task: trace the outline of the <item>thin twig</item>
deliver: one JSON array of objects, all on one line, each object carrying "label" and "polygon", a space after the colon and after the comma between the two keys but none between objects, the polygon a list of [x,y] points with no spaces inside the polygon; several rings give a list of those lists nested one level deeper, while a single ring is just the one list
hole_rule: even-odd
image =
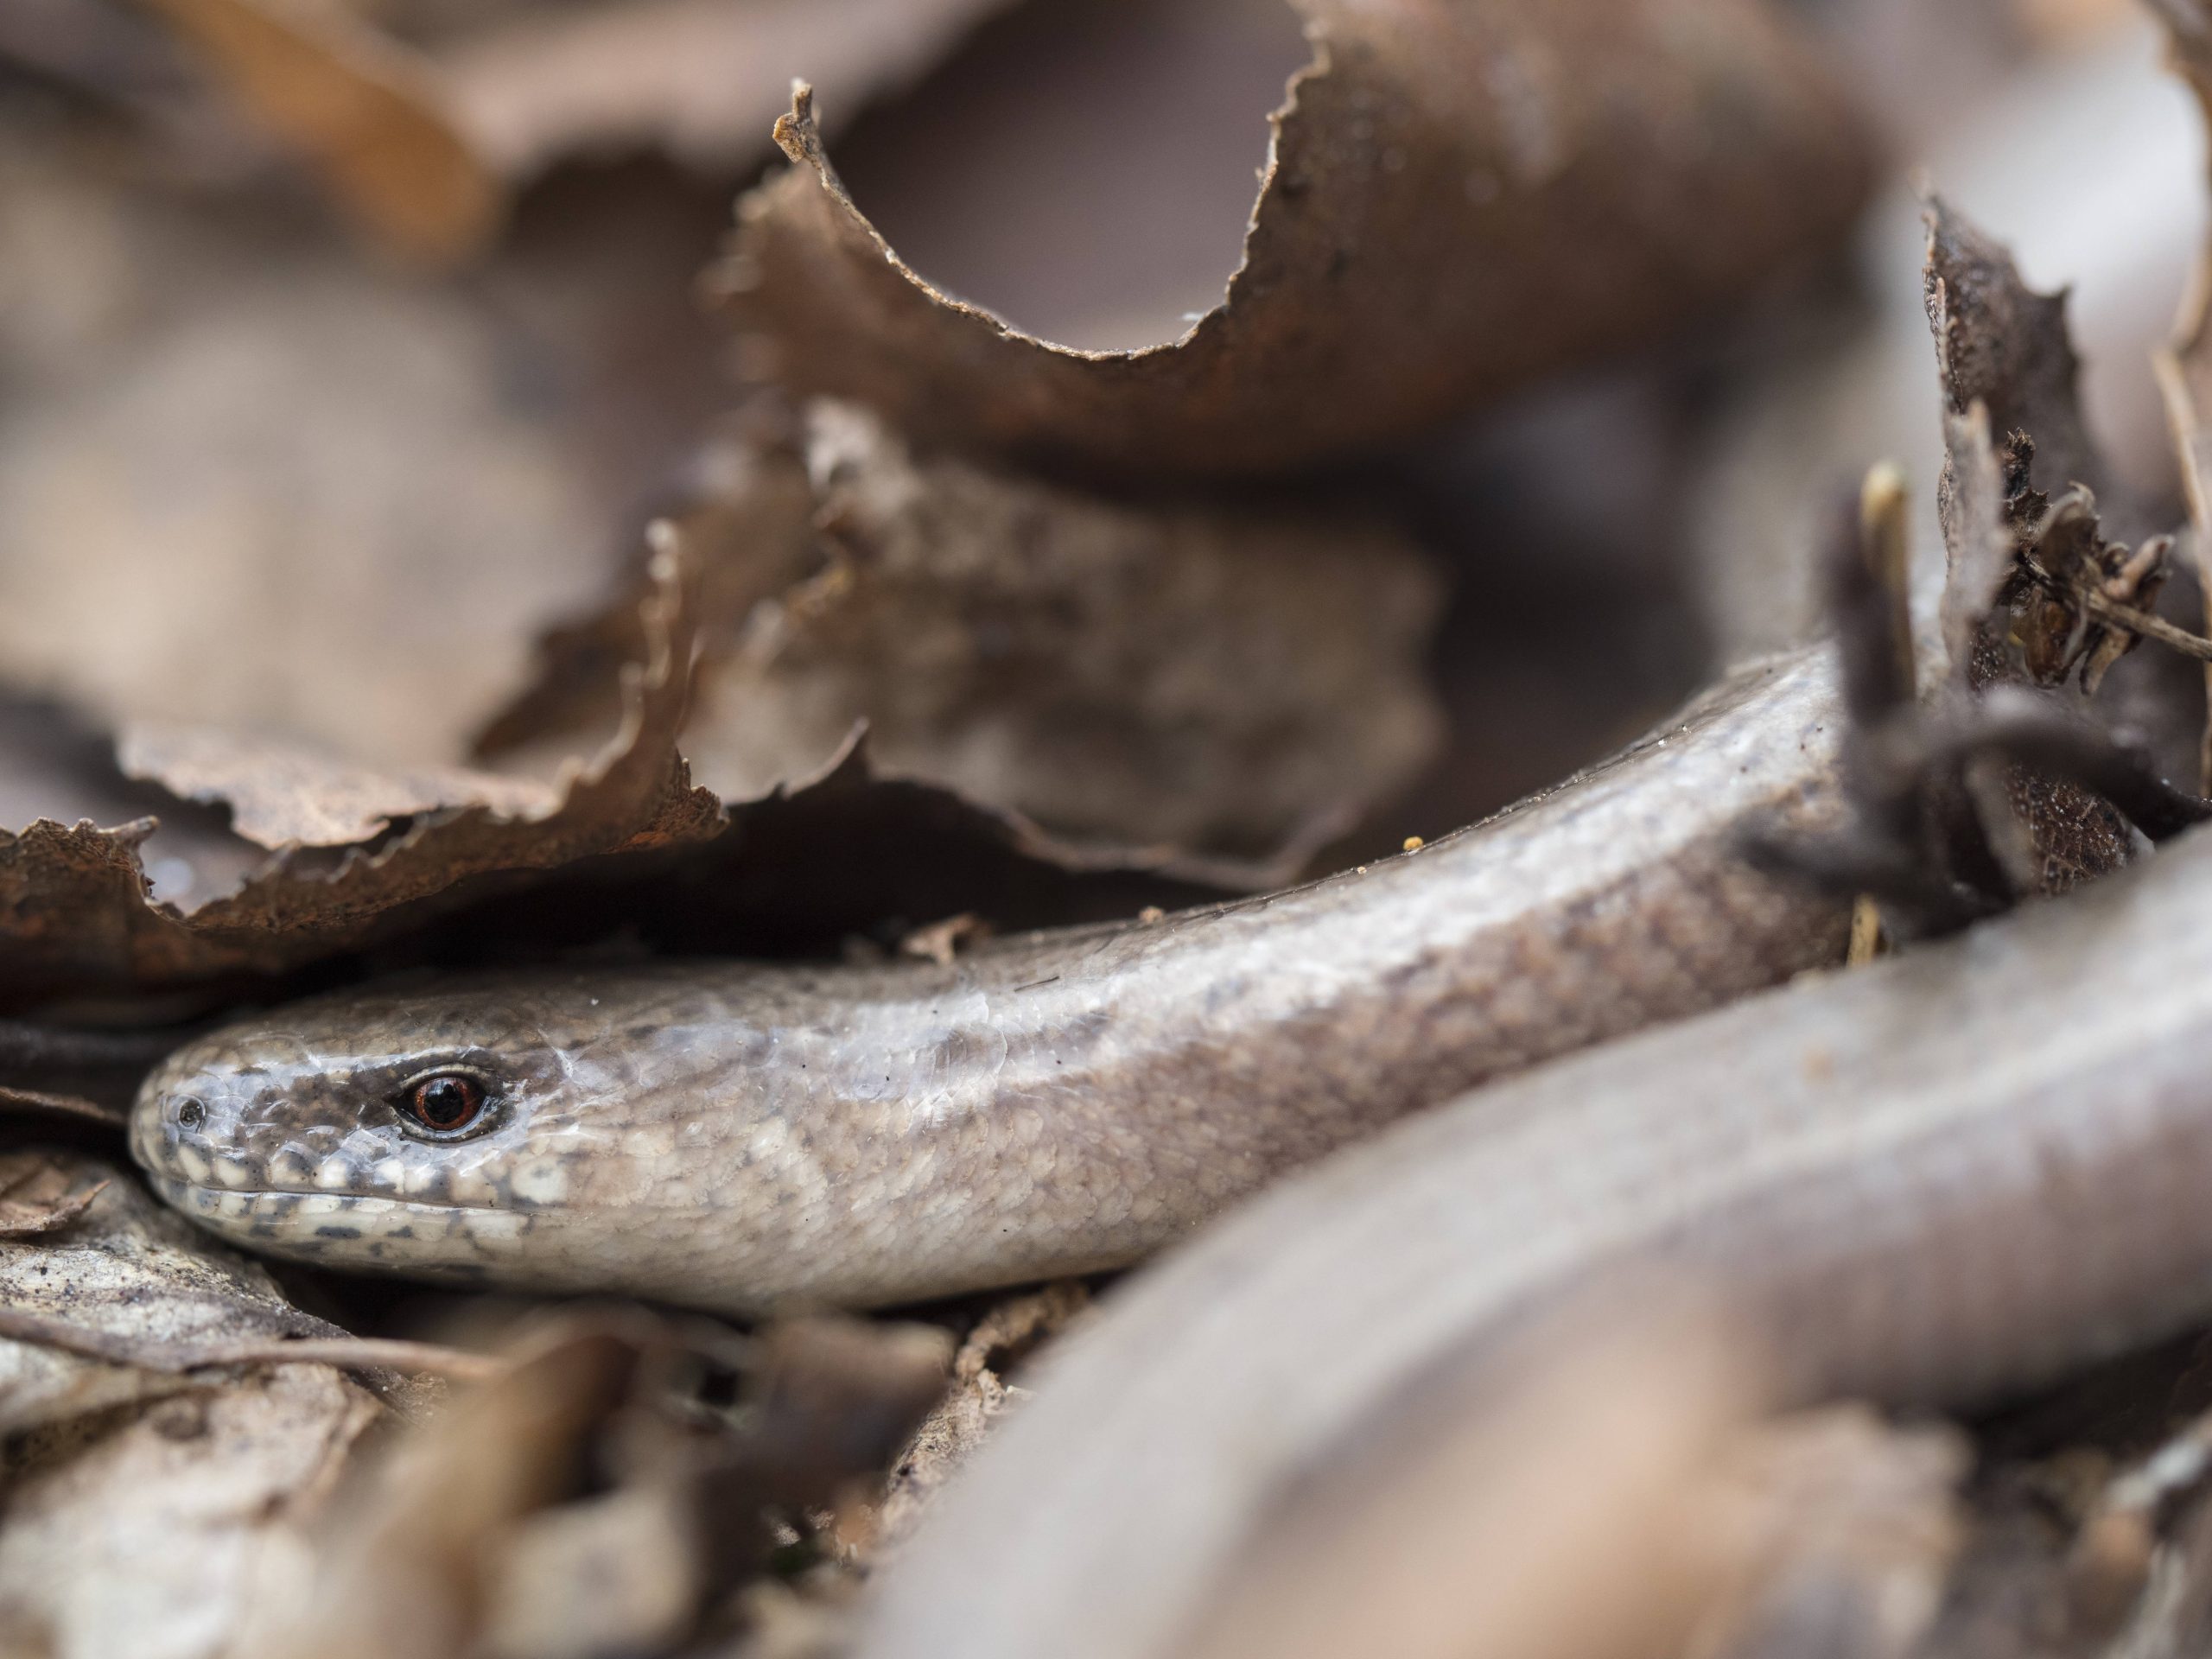
[{"label": "thin twig", "polygon": [[2031,557],[2025,562],[2031,574],[2049,587],[2078,598],[2088,611],[2133,632],[2153,639],[2196,660],[2212,664],[2212,640],[2181,627],[2154,614],[2109,598],[2093,582],[2059,578]]},{"label": "thin twig", "polygon": [[99,1331],[16,1309],[0,1308],[0,1338],[50,1348],[105,1363],[172,1374],[222,1366],[313,1363],[348,1370],[378,1370],[437,1375],[464,1382],[486,1382],[507,1370],[505,1361],[436,1344],[400,1340],[346,1338],[270,1338],[201,1342],[177,1342]]}]

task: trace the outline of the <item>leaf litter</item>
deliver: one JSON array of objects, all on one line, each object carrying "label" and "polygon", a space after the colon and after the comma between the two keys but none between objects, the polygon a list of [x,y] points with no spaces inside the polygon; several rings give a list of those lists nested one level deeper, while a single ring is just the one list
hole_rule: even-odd
[{"label": "leaf litter", "polygon": [[[797,163],[753,193],[712,283],[757,391],[717,435],[713,358],[678,294],[687,188],[573,156],[661,148],[728,190],[760,153],[789,69],[817,75],[838,118],[943,55],[992,5],[957,3],[530,5],[399,0],[356,16],[260,0],[162,0],[231,99],[393,251],[484,272],[481,286],[375,272],[270,187],[264,157],[229,179],[194,293],[149,295],[118,258],[51,262],[1,322],[0,468],[16,504],[0,512],[7,802],[82,804],[0,838],[0,995],[37,1019],[174,1023],[466,930],[579,901],[587,875],[671,894],[771,889],[792,910],[833,911],[799,864],[873,814],[899,833],[948,823],[949,903],[918,915],[872,898],[882,944],[947,954],[995,920],[964,859],[1018,855],[1042,871],[1140,870],[1236,887],[1285,880],[1354,819],[1386,817],[1444,735],[1425,665],[1440,575],[1393,507],[1406,436],[1599,356],[1668,340],[1834,248],[1872,176],[1861,127],[1798,44],[1741,1],[1586,0],[1546,9],[1305,6],[1314,62],[1297,78],[1226,303],[1145,352],[1070,352],[931,289],[842,199],[804,100],[780,131]],[[310,1306],[372,1329],[400,1318],[341,1284],[270,1274],[188,1232],[105,1156],[25,1146],[0,1156],[0,1328],[10,1507],[0,1523],[0,1632],[32,1650],[146,1654],[833,1652],[855,1588],[1020,1394],[1016,1367],[1086,1305],[1082,1286],[932,1311],[921,1325],[799,1322],[751,1333],[632,1310],[575,1310],[501,1339],[465,1325],[472,1387],[399,1382]],[[1849,1414],[1762,1424],[1733,1381],[1666,1371],[1700,1344],[1662,1341],[1646,1357],[1679,1390],[1614,1388],[1619,1347],[1583,1352],[1523,1402],[1549,1437],[1482,1419],[1439,1441],[1522,1459],[1502,1487],[1402,1466],[1373,1491],[1286,1511],[1293,1583],[1356,1557],[1377,1586],[1485,1526],[1478,1567],[1560,1546],[1490,1610],[1551,1618],[1535,1590],[1581,1582],[1593,1556],[1637,1560],[1616,1632],[1696,1631],[1698,1650],[1904,1653],[1959,1630],[2019,1632],[2021,1565],[1992,1546],[2011,1520],[1985,1475],[1961,1511],[1959,1439]],[[1993,676],[2095,691],[2161,596],[2154,508],[2109,490],[2075,404],[2062,320],[1990,245],[1939,216],[1936,325],[1953,431],[1946,530],[1971,603],[1949,632]],[[251,383],[250,437],[387,386],[377,341],[442,337],[445,402],[390,398],[364,454],[412,423],[423,441],[380,477],[491,479],[500,511],[368,516],[329,543],[329,490],[274,520],[259,509],[310,467],[194,447],[190,365],[274,320],[287,372]],[[8,246],[173,247],[69,118],[9,156]],[[344,545],[412,609],[346,635],[333,588],[291,610],[239,596],[303,580]],[[188,609],[203,563],[177,553],[294,525],[302,544]],[[105,1107],[66,1076],[22,1073],[0,1090],[70,1147]],[[60,81],[142,135],[183,118],[89,54]],[[145,574],[74,588],[63,558],[143,543],[191,575],[174,588]],[[1281,1605],[1227,1599],[1205,1651],[1283,1650]],[[518,281],[512,261],[550,215],[554,264],[615,249],[585,283]],[[2126,855],[2114,836],[2031,851],[2046,879]],[[351,310],[385,320],[334,375],[312,346]],[[625,399],[572,398],[530,378],[540,344],[572,389],[639,369]],[[2098,1432],[1991,1440],[2033,1474]],[[286,322],[241,247],[323,296]],[[488,537],[520,550],[470,582],[454,550]],[[135,604],[133,631],[73,625]],[[161,639],[165,612],[221,625]],[[1423,1614],[1416,1590],[1367,1628]],[[2023,626],[1986,639],[1988,600]],[[174,480],[224,482],[210,510]]]}]

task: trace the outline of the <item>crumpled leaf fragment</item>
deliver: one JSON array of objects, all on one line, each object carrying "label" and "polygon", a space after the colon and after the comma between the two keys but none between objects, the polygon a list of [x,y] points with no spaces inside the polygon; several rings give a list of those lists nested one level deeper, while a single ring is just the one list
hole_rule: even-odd
[{"label": "crumpled leaf fragment", "polygon": [[34,1434],[19,1442],[10,1461],[10,1503],[0,1529],[0,1632],[16,1641],[10,1652],[67,1654],[74,1659],[226,1659],[269,1596],[298,1569],[357,1444],[381,1414],[373,1398],[325,1367],[296,1364],[161,1401],[121,1420],[87,1442],[66,1429]]},{"label": "crumpled leaf fragment", "polygon": [[1238,270],[1223,302],[1177,340],[1136,352],[1085,353],[1057,346],[935,289],[880,238],[837,179],[804,87],[776,134],[796,165],[741,203],[741,229],[715,282],[760,375],[798,391],[856,397],[931,441],[1131,473],[1260,474],[1371,447],[1709,309],[1842,232],[1865,193],[1869,168],[1859,134],[1816,69],[1767,8],[1732,0],[1559,0],[1536,6],[1297,0],[1317,53],[1274,120],[1274,149]]},{"label": "crumpled leaf fragment", "polygon": [[[226,777],[245,793],[248,821],[277,845],[309,844],[346,813],[356,823],[404,819],[407,826],[385,843],[352,846],[334,865],[282,852],[234,893],[185,910],[149,899],[139,852],[152,821],[110,829],[42,822],[0,837],[0,987],[81,983],[147,986],[235,971],[275,972],[357,944],[399,919],[391,913],[453,898],[471,879],[554,868],[588,857],[704,842],[722,830],[721,807],[711,792],[693,787],[675,745],[688,697],[691,632],[672,531],[651,567],[652,584],[640,609],[651,659],[625,681],[623,724],[594,760],[567,766],[559,780],[517,798],[506,780],[486,779],[474,793],[423,812],[416,779],[345,776],[334,808],[321,793],[333,775],[262,772],[251,746],[227,757]],[[204,756],[146,752],[139,757],[156,776],[161,760],[178,760],[182,787],[207,779],[181,764]],[[312,786],[295,798],[285,789],[303,780]]]},{"label": "crumpled leaf fragment", "polygon": [[[944,459],[918,460],[873,416],[849,405],[815,405],[798,449],[755,452],[734,496],[690,520],[702,559],[703,656],[683,747],[698,779],[733,803],[760,799],[826,774],[863,729],[874,776],[925,782],[1027,823],[1087,861],[1117,856],[1261,883],[1281,877],[1407,780],[1435,749],[1442,723],[1420,664],[1440,604],[1435,582],[1417,551],[1379,520],[1307,511],[1125,504]],[[539,688],[493,727],[490,741],[505,747],[588,715],[588,690],[618,630],[585,623],[557,640]]]},{"label": "crumpled leaf fragment", "polygon": [[544,812],[555,803],[555,791],[544,780],[440,767],[389,771],[365,767],[288,740],[260,738],[213,728],[145,721],[129,725],[117,740],[118,763],[127,777],[158,783],[181,798],[228,808],[235,832],[264,848],[347,846],[372,840],[397,821],[466,804],[480,805],[512,819]]}]

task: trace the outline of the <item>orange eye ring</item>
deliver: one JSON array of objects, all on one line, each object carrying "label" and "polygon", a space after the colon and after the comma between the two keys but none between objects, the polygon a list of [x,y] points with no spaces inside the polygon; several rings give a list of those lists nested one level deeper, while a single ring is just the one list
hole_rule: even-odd
[{"label": "orange eye ring", "polygon": [[437,1135],[452,1135],[467,1129],[480,1119],[488,1103],[488,1092],[480,1080],[463,1072],[440,1072],[420,1079],[409,1085],[399,1105],[403,1113],[420,1128]]}]

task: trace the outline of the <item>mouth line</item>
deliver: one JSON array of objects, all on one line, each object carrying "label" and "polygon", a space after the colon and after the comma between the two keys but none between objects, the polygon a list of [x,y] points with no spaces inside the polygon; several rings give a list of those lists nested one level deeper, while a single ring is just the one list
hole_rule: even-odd
[{"label": "mouth line", "polygon": [[162,1198],[177,1208],[194,1212],[240,1218],[259,1218],[289,1211],[309,1218],[366,1210],[386,1215],[445,1216],[461,1211],[509,1212],[512,1207],[489,1202],[430,1201],[317,1188],[279,1189],[232,1187],[197,1183],[150,1170],[148,1176]]}]

